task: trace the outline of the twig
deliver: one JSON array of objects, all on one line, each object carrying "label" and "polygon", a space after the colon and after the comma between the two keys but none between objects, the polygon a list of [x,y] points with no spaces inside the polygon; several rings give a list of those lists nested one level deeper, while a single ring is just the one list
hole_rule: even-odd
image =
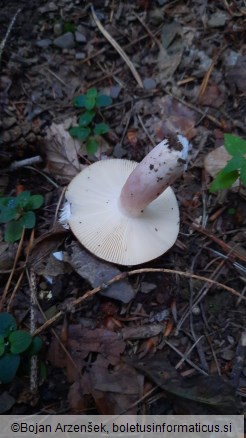
[{"label": "twig", "polygon": [[156,144],[153,139],[152,139],[145,126],[140,115],[138,113],[138,116],[137,116],[140,123],[146,135],[150,141],[153,146],[156,146]]},{"label": "twig", "polygon": [[221,48],[212,61],[204,77],[199,90],[198,97],[198,102],[200,102],[206,90],[210,77],[215,66],[219,58],[223,52],[228,46],[227,44]]},{"label": "twig", "polygon": [[165,344],[167,345],[172,349],[183,359],[190,365],[195,369],[201,373],[202,374],[206,376],[209,374],[199,367],[193,362],[182,354],[174,345],[167,340],[164,340]]},{"label": "twig", "polygon": [[11,21],[9,25],[6,33],[5,36],[0,44],[0,65],[1,63],[2,54],[6,44],[8,38],[14,25],[18,15],[21,11],[21,9],[18,9]]},{"label": "twig", "polygon": [[[37,300],[36,296],[37,296],[36,276],[34,271],[31,267],[30,272],[30,274],[27,268],[26,270],[26,274],[29,282],[30,292],[30,333],[32,336],[35,331],[36,327],[37,314],[36,316],[36,306]],[[30,381],[30,388],[31,392],[36,392],[38,387],[38,360],[37,355],[31,357]]]},{"label": "twig", "polygon": [[[176,328],[176,333],[178,333],[185,320],[186,320],[193,308],[197,306],[204,298],[208,292],[211,287],[211,282],[211,278],[208,278],[206,282],[210,284],[205,284],[201,289],[193,303],[192,308],[188,308],[184,314],[183,315]],[[212,275],[212,277],[217,278],[220,274],[225,262],[222,260],[221,262],[214,271]],[[195,278],[192,275],[191,278]],[[216,281],[217,280],[212,280],[212,281]]]},{"label": "twig", "polygon": [[48,180],[55,188],[59,188],[59,185],[47,175],[43,172],[38,169],[35,168],[31,166],[26,166],[26,168],[27,168],[34,171],[38,173]]},{"label": "twig", "polygon": [[97,26],[101,32],[109,42],[115,49],[125,61],[132,73],[138,84],[141,88],[144,88],[143,85],[142,81],[139,75],[134,66],[129,58],[123,50],[119,45],[115,39],[111,37],[107,30],[103,27],[101,23],[98,19],[95,13],[93,6],[91,4],[91,10],[92,16]]},{"label": "twig", "polygon": [[31,157],[23,160],[17,161],[12,162],[8,169],[9,171],[13,171],[19,168],[32,165],[38,163],[40,163],[44,160],[40,157],[42,156],[34,156],[36,157]]},{"label": "twig", "polygon": [[[234,289],[230,287],[209,278],[208,278],[187,272],[169,269],[155,268],[141,268],[143,269],[133,270],[128,272],[124,272],[115,276],[105,284],[103,284],[91,290],[86,292],[83,296],[78,298],[74,300],[69,304],[69,308],[77,306],[87,299],[93,296],[105,288],[116,282],[128,277],[135,275],[146,273],[159,273],[174,274],[179,275],[184,277],[198,279],[224,289],[236,296],[241,297],[241,294]],[[63,315],[65,311],[60,311],[40,327],[35,331],[35,335],[39,334],[50,326],[56,321]],[[246,301],[246,297],[242,299]]]}]

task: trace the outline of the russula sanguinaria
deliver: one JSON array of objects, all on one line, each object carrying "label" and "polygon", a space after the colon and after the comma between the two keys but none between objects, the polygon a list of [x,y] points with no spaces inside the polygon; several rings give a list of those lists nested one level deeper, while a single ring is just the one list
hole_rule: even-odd
[{"label": "russula sanguinaria", "polygon": [[174,193],[170,185],[184,172],[188,153],[188,142],[183,136],[179,135],[175,139],[162,141],[139,163],[124,159],[111,159],[95,162],[79,173],[69,184],[65,196],[68,203],[69,211],[65,208],[61,218],[61,222],[67,221],[72,231],[79,241],[92,253],[100,258],[110,262],[125,265],[135,265],[147,262],[163,254],[175,243],[179,230],[179,207]]}]

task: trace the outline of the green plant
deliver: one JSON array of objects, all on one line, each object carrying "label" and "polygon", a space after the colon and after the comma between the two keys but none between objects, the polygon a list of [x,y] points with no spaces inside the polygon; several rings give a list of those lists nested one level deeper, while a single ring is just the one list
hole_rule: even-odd
[{"label": "green plant", "polygon": [[112,97],[97,92],[96,88],[90,88],[87,93],[78,96],[73,99],[73,103],[75,107],[80,108],[84,108],[85,112],[79,116],[78,122],[78,126],[70,128],[69,132],[71,136],[80,140],[85,141],[86,149],[89,154],[93,154],[97,151],[99,143],[96,137],[105,134],[109,131],[109,126],[105,123],[95,123],[94,119],[98,116],[98,109],[104,107],[111,105],[112,101]]},{"label": "green plant", "polygon": [[231,187],[235,181],[239,178],[242,184],[246,186],[246,140],[231,134],[224,134],[224,146],[227,151],[232,157],[227,163],[223,169],[217,174],[210,187],[210,191],[213,192]]},{"label": "green plant", "polygon": [[11,314],[3,312],[4,313],[0,313],[0,382],[5,384],[11,382],[15,376],[21,361],[21,357],[27,361],[32,356],[38,354],[42,346],[42,341],[40,337],[32,337],[27,331],[21,330],[17,330],[17,325],[15,319]]},{"label": "green plant", "polygon": [[24,191],[15,197],[4,197],[0,198],[0,223],[6,223],[4,238],[6,242],[14,242],[20,239],[22,232],[24,227],[28,229],[32,229],[35,225],[36,221],[36,214],[32,211],[41,207],[43,203],[43,195],[31,195],[29,191]]}]

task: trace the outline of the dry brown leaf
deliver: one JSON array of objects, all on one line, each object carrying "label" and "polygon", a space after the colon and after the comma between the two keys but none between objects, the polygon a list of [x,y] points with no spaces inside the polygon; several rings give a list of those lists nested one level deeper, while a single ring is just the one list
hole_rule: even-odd
[{"label": "dry brown leaf", "polygon": [[216,84],[212,84],[207,86],[205,91],[203,95],[199,98],[199,103],[204,106],[210,106],[215,108],[219,108],[223,105],[224,101],[224,94],[223,94],[221,89]]},{"label": "dry brown leaf", "polygon": [[227,152],[224,146],[222,145],[207,154],[204,160],[204,167],[208,174],[214,178],[221,169],[224,168],[228,161],[229,160],[231,159],[231,155]]},{"label": "dry brown leaf", "polygon": [[182,27],[176,22],[172,22],[172,23],[164,25],[162,31],[162,44],[159,48],[158,63],[159,72],[157,77],[160,82],[163,83],[170,80],[173,74],[176,70],[179,65],[181,60],[184,47],[183,38],[183,34]]},{"label": "dry brown leaf", "polygon": [[[144,379],[142,375],[138,373],[135,369],[126,363],[120,362],[110,370],[102,356],[98,356],[97,360],[85,371],[79,383],[75,382],[70,389],[68,398],[74,407],[87,405],[88,398],[88,394],[92,395],[94,399],[98,413],[105,415],[115,415],[127,410],[127,414],[137,414],[138,406],[131,406],[135,402],[143,395],[143,389]],[[71,400],[74,393],[76,397],[76,404]]]},{"label": "dry brown leaf", "polygon": [[78,173],[85,167],[79,163],[78,156],[79,152],[81,149],[81,143],[77,140],[72,138],[69,133],[64,127],[64,124],[58,124],[52,123],[52,125],[47,129],[46,134],[45,142],[46,166],[45,170],[53,175],[58,180],[63,183],[69,183],[74,176]]},{"label": "dry brown leaf", "polygon": [[173,97],[167,95],[161,99],[160,105],[161,111],[161,119],[162,121],[158,129],[158,135],[160,139],[169,135],[175,134],[178,132],[183,135],[190,141],[196,134],[196,130],[195,125],[197,120],[197,116],[194,111],[193,111]]}]

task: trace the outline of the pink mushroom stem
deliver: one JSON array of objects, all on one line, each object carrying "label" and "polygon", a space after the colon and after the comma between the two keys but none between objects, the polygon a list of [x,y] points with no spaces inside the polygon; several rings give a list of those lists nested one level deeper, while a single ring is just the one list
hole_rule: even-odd
[{"label": "pink mushroom stem", "polygon": [[137,166],[128,178],[122,189],[120,196],[120,206],[123,212],[131,216],[140,216],[148,205],[153,201],[184,172],[187,160],[189,144],[187,140],[182,135],[177,135],[177,139],[173,137],[171,141],[165,139],[156,146]]}]

